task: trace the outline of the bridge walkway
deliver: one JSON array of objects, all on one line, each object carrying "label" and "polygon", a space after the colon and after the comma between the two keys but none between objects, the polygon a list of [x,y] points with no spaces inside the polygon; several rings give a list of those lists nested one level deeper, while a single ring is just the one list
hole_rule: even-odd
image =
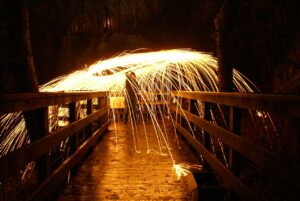
[{"label": "bridge walkway", "polygon": [[[111,200],[190,200],[185,191],[185,182],[177,177],[172,167],[172,161],[165,145],[162,148],[163,155],[159,153],[158,141],[155,132],[154,126],[150,122],[146,122],[145,127],[147,131],[147,137],[150,149],[148,154],[147,143],[143,123],[138,123],[137,127],[139,137],[133,138],[131,125],[119,122],[110,124],[109,130],[97,145],[91,154],[83,163],[78,170],[77,174],[71,178],[70,183],[56,196],[56,201]],[[179,138],[180,150],[174,133],[174,128],[170,122],[166,120],[166,128],[172,155],[177,164],[182,163],[195,164],[199,164],[199,158],[192,153],[190,148]]]}]

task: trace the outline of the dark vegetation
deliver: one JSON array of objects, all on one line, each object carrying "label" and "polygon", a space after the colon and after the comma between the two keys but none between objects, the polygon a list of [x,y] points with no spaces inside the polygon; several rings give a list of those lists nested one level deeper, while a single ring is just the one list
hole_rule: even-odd
[{"label": "dark vegetation", "polygon": [[[206,1],[202,0],[151,0],[104,0],[100,1],[96,0],[29,0],[29,20],[32,48],[39,84],[45,83],[56,76],[67,73],[90,64],[99,59],[111,56],[118,52],[144,47],[154,49],[180,48],[193,48],[198,50],[211,52],[216,55],[215,19],[223,1],[219,0]],[[257,0],[251,1],[240,1],[230,20],[226,31],[228,44],[224,49],[228,53],[227,58],[230,65],[238,69],[256,83],[262,90],[267,92],[294,93],[299,91],[299,4],[297,0],[277,1],[265,0],[261,1]],[[1,1],[0,7],[1,11],[0,23],[1,27],[0,39],[1,43],[0,53],[2,66],[8,65],[15,59],[13,54],[9,56],[8,53],[12,51],[10,28],[8,19],[17,10],[8,6],[8,1]],[[9,69],[2,67],[1,72],[6,81],[3,85],[16,82],[14,76]]]}]

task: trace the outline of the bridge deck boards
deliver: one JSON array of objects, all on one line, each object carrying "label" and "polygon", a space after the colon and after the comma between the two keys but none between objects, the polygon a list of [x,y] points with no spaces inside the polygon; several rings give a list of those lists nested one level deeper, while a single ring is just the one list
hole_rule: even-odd
[{"label": "bridge deck boards", "polygon": [[[140,123],[136,126],[140,136],[134,140],[140,142],[136,144],[137,149],[139,149],[139,153],[134,150],[135,145],[132,135],[132,129],[129,123],[125,125],[120,122],[115,125],[112,123],[107,134],[103,138],[95,148],[91,154],[80,167],[77,173],[71,180],[70,184],[57,195],[57,201],[96,200],[187,200],[189,199],[184,190],[185,185],[182,180],[178,180],[172,168],[172,162],[169,155],[161,155],[152,150],[147,155],[147,144],[143,125]],[[199,159],[191,153],[190,149],[179,139],[180,148],[179,150],[172,125],[168,123],[166,127],[172,154],[177,163],[199,164]],[[159,151],[159,148],[152,124],[146,123],[147,136],[150,148]],[[167,153],[167,150],[164,146],[163,153]]]}]

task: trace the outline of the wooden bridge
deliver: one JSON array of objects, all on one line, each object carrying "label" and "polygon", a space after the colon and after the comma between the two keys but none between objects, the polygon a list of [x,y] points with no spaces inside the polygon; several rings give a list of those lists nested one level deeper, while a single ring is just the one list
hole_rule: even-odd
[{"label": "wooden bridge", "polygon": [[[33,127],[35,140],[23,147],[0,158],[1,200],[14,200],[8,196],[6,189],[10,182],[28,163],[35,161],[37,169],[37,182],[21,192],[17,199],[28,200],[103,200],[107,199],[136,200],[207,200],[205,189],[212,190],[198,183],[198,189],[193,189],[196,173],[179,182],[172,173],[171,169],[172,163],[164,159],[147,157],[144,150],[138,155],[134,151],[130,136],[130,125],[112,124],[107,94],[103,92],[84,92],[80,93],[53,93],[13,94],[1,95],[0,113],[4,114],[22,111],[26,116],[37,115]],[[300,96],[289,96],[258,94],[233,93],[191,92],[172,92],[183,109],[179,109],[171,102],[167,103],[176,121],[175,127],[182,137],[179,141],[185,151],[175,153],[176,162],[185,162],[185,159],[205,166],[203,171],[206,176],[213,173],[220,186],[212,189],[213,193],[207,195],[212,196],[221,189],[223,193],[223,200],[264,200],[262,193],[250,181],[252,176],[265,175],[272,180],[271,184],[278,184],[284,197],[288,200],[299,200],[300,184],[300,138],[299,134]],[[279,123],[284,123],[287,142],[285,153],[276,153],[242,134],[243,125],[248,124],[244,114],[248,110],[265,111],[280,117]],[[68,109],[67,117],[69,124],[49,134],[48,106],[60,105]],[[115,131],[121,133],[122,138],[119,151],[125,154],[124,158],[139,159],[125,165],[111,153],[115,151],[106,143],[112,143]],[[211,110],[217,107],[223,109],[230,122],[228,127],[213,124]],[[124,172],[111,180],[107,179],[114,176],[102,176],[98,174],[105,174],[99,165],[105,159],[104,152],[112,161],[106,163],[105,168],[116,168],[115,172]],[[224,144],[225,153],[228,157],[228,162],[224,162],[218,155],[218,150],[213,150],[211,138]],[[68,139],[68,152],[53,151],[60,143]],[[240,172],[242,163],[256,170],[255,174],[244,174]],[[200,115],[194,106],[197,101],[203,103],[204,116]],[[124,194],[105,192],[105,185],[110,185]],[[86,113],[79,118],[77,104],[80,100]],[[156,187],[149,191],[151,179],[157,181]],[[131,176],[130,167],[135,169],[139,176],[135,177]],[[168,124],[168,133],[172,133],[174,129],[172,124]],[[75,175],[71,179],[70,185],[64,185],[71,175]],[[106,182],[101,185],[96,188],[92,183]],[[126,183],[133,180],[134,185],[129,188]],[[190,133],[189,124],[193,129],[195,136]],[[202,156],[203,162],[196,157],[198,153]],[[176,150],[176,145],[171,143],[172,149]],[[62,185],[66,190],[58,190]],[[90,168],[97,168],[93,173]],[[152,173],[148,177],[146,172]],[[87,182],[91,185],[82,185]],[[155,195],[156,189],[160,192]],[[183,146],[184,143],[191,146]],[[157,153],[157,157],[163,157]],[[201,180],[206,177],[202,175]],[[244,127],[249,128],[249,124]]]}]

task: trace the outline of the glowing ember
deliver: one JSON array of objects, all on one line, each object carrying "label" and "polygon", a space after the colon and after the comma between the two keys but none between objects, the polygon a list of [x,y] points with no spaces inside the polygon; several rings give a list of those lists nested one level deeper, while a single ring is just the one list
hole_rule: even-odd
[{"label": "glowing ember", "polygon": [[180,164],[174,164],[173,166],[173,170],[174,170],[176,174],[178,179],[182,176],[186,176],[190,171],[184,167]]}]

